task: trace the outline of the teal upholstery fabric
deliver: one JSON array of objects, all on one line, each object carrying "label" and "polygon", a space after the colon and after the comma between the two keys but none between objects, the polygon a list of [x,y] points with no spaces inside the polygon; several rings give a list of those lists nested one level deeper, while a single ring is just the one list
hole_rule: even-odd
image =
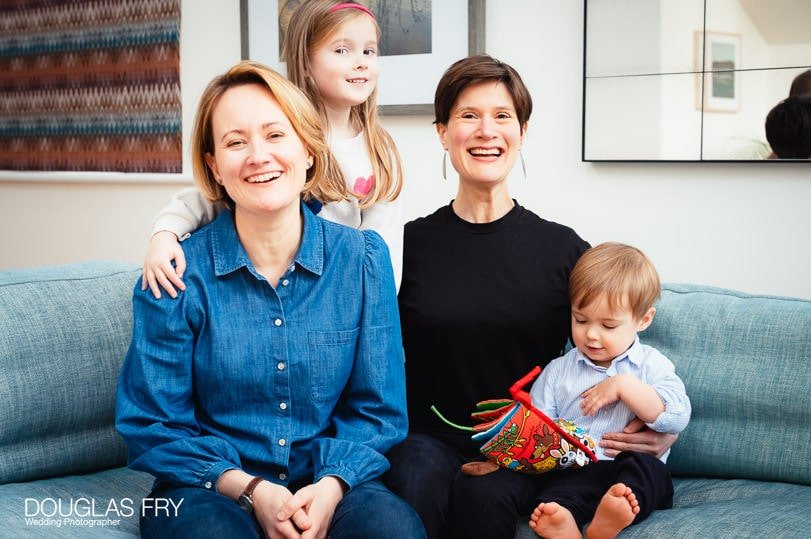
[{"label": "teal upholstery fabric", "polygon": [[113,427],[114,392],[121,363],[128,347],[132,326],[131,305],[132,290],[139,273],[135,265],[101,262],[0,272],[0,419],[0,484],[87,471],[124,464],[126,449]]},{"label": "teal upholstery fabric", "polygon": [[666,285],[663,290],[654,322],[641,336],[642,341],[659,349],[672,360],[684,381],[693,406],[691,421],[673,449],[667,464],[675,475],[753,479],[811,484],[811,351],[811,300],[751,295],[723,289],[688,285]]},{"label": "teal upholstery fabric", "polygon": [[86,475],[58,477],[30,482],[0,485],[0,537],[29,538],[105,538],[138,537],[142,499],[148,495],[153,481],[152,476],[124,468],[116,468]]}]

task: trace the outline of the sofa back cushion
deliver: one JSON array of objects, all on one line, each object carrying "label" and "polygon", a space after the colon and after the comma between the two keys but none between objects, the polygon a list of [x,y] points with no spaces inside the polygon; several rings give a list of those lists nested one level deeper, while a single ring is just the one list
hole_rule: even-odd
[{"label": "sofa back cushion", "polygon": [[811,441],[811,300],[752,295],[725,289],[688,285],[666,284],[663,288],[654,323],[640,337],[643,342],[659,349],[673,361],[686,386],[692,405],[692,419],[674,447],[668,463],[674,474],[685,476],[711,476],[792,482],[811,485],[811,459],[808,454]]},{"label": "sofa back cushion", "polygon": [[100,469],[125,463],[125,447],[114,429],[115,390],[120,367],[130,341],[132,328],[131,300],[133,287],[140,272],[133,264],[97,261],[72,265],[0,272],[0,422],[0,484]]}]

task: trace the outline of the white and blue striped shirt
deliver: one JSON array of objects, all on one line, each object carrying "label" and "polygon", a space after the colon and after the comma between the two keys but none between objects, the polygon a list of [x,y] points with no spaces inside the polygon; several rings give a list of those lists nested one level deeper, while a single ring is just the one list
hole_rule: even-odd
[{"label": "white and blue striped shirt", "polygon": [[[640,343],[637,337],[631,347],[620,356],[614,359],[608,367],[597,366],[577,348],[550,362],[533,384],[530,391],[533,405],[553,419],[562,418],[573,422],[585,431],[598,443],[606,432],[620,432],[636,416],[623,402],[612,403],[602,408],[593,416],[584,416],[580,408],[584,391],[616,374],[630,374],[655,388],[665,405],[665,410],[647,427],[659,432],[678,433],[686,427],[691,413],[691,406],[682,381],[676,374],[674,364],[656,349]],[[598,445],[596,454],[599,460],[611,460]],[[661,457],[662,462],[667,460],[669,451]]]}]

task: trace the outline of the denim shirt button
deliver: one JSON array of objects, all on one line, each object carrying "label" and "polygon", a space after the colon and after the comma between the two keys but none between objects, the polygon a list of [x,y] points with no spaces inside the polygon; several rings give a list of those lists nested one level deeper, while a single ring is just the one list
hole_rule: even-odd
[{"label": "denim shirt button", "polygon": [[286,440],[283,438],[282,438],[278,440],[278,444],[280,447],[284,447],[286,444]]},{"label": "denim shirt button", "polygon": [[277,369],[280,370],[280,371],[285,369],[285,363],[283,362],[279,362],[277,365]]},{"label": "denim shirt button", "polygon": [[283,481],[287,479],[287,475],[284,473],[280,473],[278,476],[279,479]]},{"label": "denim shirt button", "polygon": [[279,405],[279,408],[282,410],[286,410],[287,408],[287,403],[283,402],[282,401]]},{"label": "denim shirt button", "polygon": [[289,285],[289,281],[288,279],[284,279],[281,284],[284,286],[288,286]]},{"label": "denim shirt button", "polygon": [[205,483],[204,486],[207,489],[211,489],[212,487],[212,483],[209,481]]},{"label": "denim shirt button", "polygon": [[283,322],[281,321],[283,320],[276,318],[274,321],[275,326],[281,326]]}]

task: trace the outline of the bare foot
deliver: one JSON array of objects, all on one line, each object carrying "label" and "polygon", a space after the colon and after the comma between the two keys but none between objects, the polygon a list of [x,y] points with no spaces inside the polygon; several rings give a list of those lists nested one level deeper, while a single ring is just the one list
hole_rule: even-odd
[{"label": "bare foot", "polygon": [[539,536],[548,539],[582,539],[582,535],[571,513],[565,508],[554,502],[540,503],[534,510],[530,516],[530,520],[529,525]]},{"label": "bare foot", "polygon": [[635,495],[630,488],[620,482],[611,487],[603,497],[587,530],[586,535],[588,539],[613,539],[625,528],[631,524],[640,510],[638,502]]}]

